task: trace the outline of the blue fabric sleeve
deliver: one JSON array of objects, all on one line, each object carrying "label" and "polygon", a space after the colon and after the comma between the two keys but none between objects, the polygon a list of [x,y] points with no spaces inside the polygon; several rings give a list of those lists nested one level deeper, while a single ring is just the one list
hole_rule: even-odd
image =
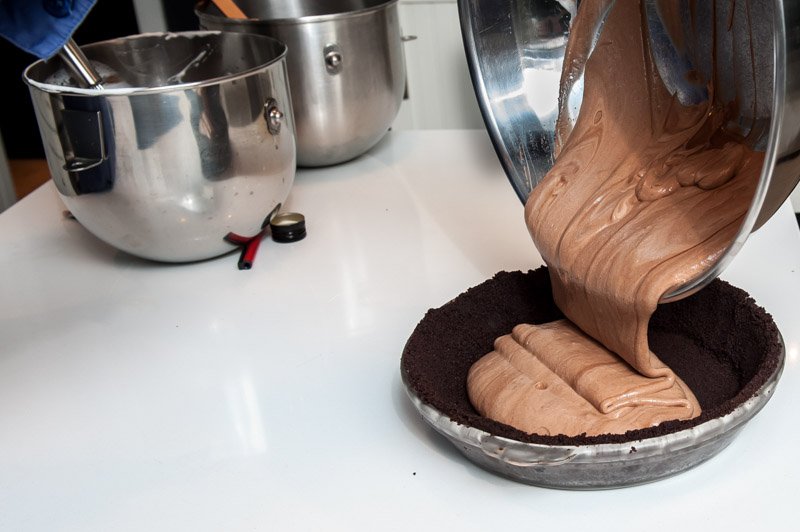
[{"label": "blue fabric sleeve", "polygon": [[64,46],[98,0],[0,0],[0,34],[16,46],[40,58],[49,59]]}]

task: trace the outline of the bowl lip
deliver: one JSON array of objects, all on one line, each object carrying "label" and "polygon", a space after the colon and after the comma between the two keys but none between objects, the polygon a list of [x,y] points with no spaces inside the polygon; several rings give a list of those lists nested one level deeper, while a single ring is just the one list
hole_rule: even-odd
[{"label": "bowl lip", "polygon": [[219,25],[256,26],[294,26],[304,24],[309,24],[329,22],[333,22],[344,19],[353,18],[389,8],[392,4],[397,4],[400,0],[383,0],[378,4],[350,11],[316,15],[308,15],[292,18],[287,17],[283,18],[263,19],[252,18],[244,19],[231,19],[222,15],[218,15],[202,11],[201,8],[207,6],[210,2],[198,2],[195,6],[194,11],[196,15],[201,21],[204,19],[214,22]]},{"label": "bowl lip", "polygon": [[[597,463],[648,458],[664,454],[664,448],[675,451],[714,440],[734,431],[755,416],[769,401],[784,370],[786,354],[785,340],[778,330],[778,341],[781,346],[777,366],[759,389],[751,396],[725,415],[708,420],[695,426],[662,435],[616,443],[597,443],[566,445],[555,445],[526,442],[496,435],[470,425],[456,422],[447,415],[421,399],[407,381],[405,372],[401,370],[402,383],[411,402],[426,422],[438,432],[452,440],[481,450],[495,460],[514,466],[526,467],[531,465],[554,466],[572,462]],[[530,453],[528,457],[520,456],[520,453]]]},{"label": "bowl lip", "polygon": [[43,59],[38,60],[26,67],[23,72],[23,80],[28,86],[47,93],[70,96],[104,97],[109,96],[132,96],[156,94],[188,90],[205,87],[242,79],[267,70],[275,65],[285,61],[287,56],[288,48],[286,44],[274,38],[264,35],[227,32],[216,30],[199,30],[195,31],[167,32],[149,32],[95,42],[80,47],[86,51],[96,46],[112,44],[118,42],[131,41],[145,38],[160,37],[166,39],[181,37],[191,38],[200,36],[225,35],[225,38],[253,39],[266,42],[270,41],[280,47],[280,52],[273,58],[267,62],[238,72],[197,81],[152,87],[135,87],[95,89],[51,84],[42,82],[32,78],[30,74],[31,70],[39,67],[48,61]]},{"label": "bowl lip", "polygon": [[[661,299],[661,303],[676,301],[694,293],[719,275],[731,262],[752,232],[758,228],[757,223],[763,209],[778,157],[785,105],[787,52],[786,39],[786,22],[782,0],[773,0],[774,33],[773,86],[772,96],[773,108],[765,153],[758,184],[747,212],[732,242],[708,269],[665,294]],[[483,73],[483,63],[478,56],[474,24],[477,19],[474,15],[470,6],[482,0],[457,0],[461,33],[471,79],[483,120],[496,153],[504,169],[507,178],[522,203],[526,203],[528,195],[520,186],[519,172],[511,160],[497,120],[490,104]]]},{"label": "bowl lip", "polygon": [[527,196],[517,185],[517,181],[511,176],[516,174],[515,168],[509,159],[498,124],[488,102],[488,96],[475,44],[476,42],[473,25],[473,17],[469,5],[470,0],[458,0],[457,4],[463,44],[467,58],[467,63],[474,91],[475,91],[480,111],[494,149],[504,169],[507,178],[521,202],[525,204]]}]

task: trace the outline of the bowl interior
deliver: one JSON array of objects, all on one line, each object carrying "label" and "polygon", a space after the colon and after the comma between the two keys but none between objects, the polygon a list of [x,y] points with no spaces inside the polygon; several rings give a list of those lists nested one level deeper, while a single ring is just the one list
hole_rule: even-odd
[{"label": "bowl interior", "polygon": [[[459,0],[461,27],[473,84],[488,132],[512,186],[523,203],[553,165],[559,149],[567,139],[580,113],[584,86],[583,66],[601,35],[604,21],[615,2],[582,3],[572,0],[522,2],[518,0]],[[724,270],[755,228],[764,222],[787,197],[799,177],[797,173],[773,181],[773,167],[783,159],[777,155],[781,130],[780,116],[784,111],[784,65],[786,49],[782,23],[774,14],[784,8],[775,0],[755,0],[746,3],[715,0],[711,2],[642,0],[645,37],[658,72],[665,85],[682,105],[700,104],[713,96],[714,104],[726,110],[726,130],[740,135],[754,150],[766,152],[759,182],[747,213],[726,252],[719,256],[709,268],[663,297],[664,302],[681,298],[706,285]],[[571,31],[591,37],[576,40],[570,49],[570,67],[561,73]],[[605,7],[576,16],[580,5]],[[620,80],[618,91],[626,91],[625,80]],[[794,13],[784,12],[790,24]]]},{"label": "bowl interior", "polygon": [[[573,0],[524,2],[513,0],[459,0],[462,33],[474,87],[488,131],[512,185],[523,202],[552,166],[556,151],[556,121],[559,116],[559,102],[563,102],[564,109],[558,135],[568,134],[580,111],[584,83],[582,66],[570,71],[562,84],[562,69],[568,38],[580,3]],[[713,85],[717,101],[734,109],[729,126],[742,133],[753,148],[763,151],[768,145],[773,108],[774,60],[773,0],[755,0],[750,3],[674,1],[668,11],[656,0],[645,0],[647,32],[658,71],[668,88],[685,105],[701,103],[709,98],[708,87]],[[603,11],[587,24],[594,33],[584,53],[591,54],[608,11]]]}]

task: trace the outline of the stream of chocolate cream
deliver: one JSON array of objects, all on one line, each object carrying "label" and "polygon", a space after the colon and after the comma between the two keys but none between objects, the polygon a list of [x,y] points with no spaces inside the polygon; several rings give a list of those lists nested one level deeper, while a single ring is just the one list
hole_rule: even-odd
[{"label": "stream of chocolate cream", "polygon": [[573,130],[559,139],[564,143],[553,167],[526,201],[525,216],[529,231],[550,272],[555,302],[568,319],[545,325],[521,325],[495,342],[495,349],[472,366],[467,381],[469,397],[479,413],[530,433],[567,435],[620,433],[674,419],[692,419],[702,411],[691,390],[649,350],[647,334],[649,320],[662,296],[708,269],[732,242],[750,205],[761,170],[764,153],[754,152],[724,128],[729,109],[714,100],[713,81],[709,82],[709,102],[685,107],[664,86],[650,52],[642,1],[618,0],[610,9],[593,52],[588,54],[592,24],[580,21],[606,11],[609,0],[584,0],[573,26],[563,72],[583,68],[581,54],[589,56],[585,61],[583,102]]}]

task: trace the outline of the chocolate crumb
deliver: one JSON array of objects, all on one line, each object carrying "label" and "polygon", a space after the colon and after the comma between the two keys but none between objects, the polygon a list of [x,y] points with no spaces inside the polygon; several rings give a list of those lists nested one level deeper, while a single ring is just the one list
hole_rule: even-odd
[{"label": "chocolate crumb", "polygon": [[527,272],[499,272],[492,278],[468,290],[442,307],[428,311],[412,333],[403,351],[401,369],[404,380],[420,399],[450,417],[453,421],[518,441],[554,445],[582,445],[629,442],[680,431],[728,413],[755,394],[778,366],[782,349],[780,335],[772,318],[744,291],[718,279],[694,295],[673,303],[660,305],[651,320],[649,328],[650,345],[655,354],[681,377],[695,394],[703,410],[702,415],[692,420],[664,422],[657,426],[619,434],[569,436],[529,434],[478,414],[469,401],[466,386],[467,372],[473,363],[492,349],[495,338],[508,333],[519,323],[540,324],[564,318],[553,301],[547,268],[543,267]]}]

